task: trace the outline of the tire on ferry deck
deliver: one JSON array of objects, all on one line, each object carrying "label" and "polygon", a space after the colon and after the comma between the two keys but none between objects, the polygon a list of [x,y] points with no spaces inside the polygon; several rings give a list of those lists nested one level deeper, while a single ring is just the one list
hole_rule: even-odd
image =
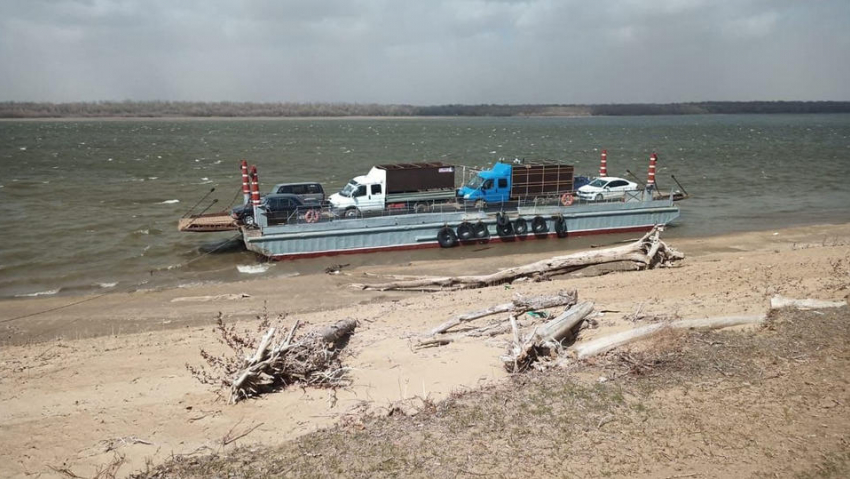
[{"label": "tire on ferry deck", "polygon": [[455,246],[458,244],[458,240],[457,236],[453,230],[448,227],[444,227],[438,232],[437,236],[437,240],[440,246],[444,248],[450,248]]},{"label": "tire on ferry deck", "polygon": [[534,233],[539,235],[548,233],[548,226],[546,220],[540,216],[536,216],[532,221],[531,229]]},{"label": "tire on ferry deck", "polygon": [[474,225],[474,231],[476,239],[485,239],[489,237],[490,233],[487,225],[480,221]]},{"label": "tire on ferry deck", "polygon": [[460,241],[467,241],[475,239],[476,237],[475,231],[473,225],[467,222],[462,222],[457,228],[457,236]]},{"label": "tire on ferry deck", "polygon": [[522,218],[517,218],[513,223],[513,227],[514,233],[518,236],[525,236],[528,232],[528,225],[526,220]]},{"label": "tire on ferry deck", "polygon": [[511,236],[514,232],[513,226],[511,222],[506,218],[508,217],[501,212],[497,214],[497,225],[496,223],[497,234],[501,237]]},{"label": "tire on ferry deck", "polygon": [[568,236],[566,221],[562,216],[558,216],[560,217],[555,218],[555,224],[554,228],[558,238],[564,238]]}]

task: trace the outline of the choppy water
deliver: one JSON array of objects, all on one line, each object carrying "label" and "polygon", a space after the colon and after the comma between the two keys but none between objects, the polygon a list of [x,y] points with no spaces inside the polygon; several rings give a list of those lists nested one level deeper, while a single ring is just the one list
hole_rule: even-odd
[{"label": "choppy water", "polygon": [[[334,263],[387,263],[469,253],[443,250],[297,261],[250,269],[258,261],[246,251],[203,256],[197,247],[231,234],[178,234],[175,221],[213,186],[220,205],[229,204],[238,194],[240,179],[237,163],[242,157],[258,165],[262,185],[286,181],[319,180],[330,194],[374,164],[434,160],[482,167],[501,157],[550,158],[574,163],[579,173],[595,174],[601,148],[609,149],[609,174],[623,176],[627,168],[644,178],[649,154],[656,150],[660,158],[658,179],[662,188],[671,185],[669,175],[674,173],[694,197],[682,204],[683,216],[667,235],[692,236],[805,224],[850,221],[850,115],[722,115],[714,116],[654,117],[276,120],[67,121],[0,122],[0,298],[148,288],[314,271]],[[494,248],[488,255],[506,251]]]}]

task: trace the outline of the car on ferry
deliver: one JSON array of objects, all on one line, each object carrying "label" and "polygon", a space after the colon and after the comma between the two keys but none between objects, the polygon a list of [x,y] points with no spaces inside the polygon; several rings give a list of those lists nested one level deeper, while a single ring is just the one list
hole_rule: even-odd
[{"label": "car on ferry", "polygon": [[579,188],[576,193],[580,199],[588,201],[599,201],[623,198],[627,192],[633,191],[637,191],[638,187],[636,183],[621,178],[613,177],[598,177],[589,183]]},{"label": "car on ferry", "polygon": [[271,194],[292,194],[297,196],[301,199],[307,201],[313,200],[320,203],[324,202],[326,198],[324,190],[321,184],[316,182],[303,182],[299,183],[280,183],[275,185],[271,190]]},{"label": "car on ferry", "polygon": [[[260,206],[260,214],[265,215],[268,225],[293,223],[300,219],[310,222],[314,219],[318,221],[321,211],[321,203],[315,200],[302,198],[298,195],[292,194],[269,194],[262,198]],[[234,208],[230,216],[242,225],[253,226],[257,224],[254,217],[254,209],[251,203]]]}]

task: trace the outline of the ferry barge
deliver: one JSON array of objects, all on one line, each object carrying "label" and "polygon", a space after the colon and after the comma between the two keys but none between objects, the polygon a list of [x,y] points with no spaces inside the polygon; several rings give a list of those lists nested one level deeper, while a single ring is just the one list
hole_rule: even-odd
[{"label": "ferry barge", "polygon": [[258,175],[254,166],[249,172],[246,162],[242,161],[243,189],[246,203],[253,205],[256,219],[252,225],[241,225],[228,215],[199,215],[181,219],[180,231],[221,231],[231,229],[239,231],[247,249],[272,260],[278,260],[425,248],[450,248],[501,242],[506,243],[551,238],[560,239],[583,235],[647,231],[656,225],[668,224],[679,217],[680,211],[674,201],[683,198],[682,192],[662,194],[653,188],[656,156],[650,160],[650,177],[645,188],[624,192],[620,198],[601,201],[581,200],[570,191],[541,192],[533,197],[512,198],[498,203],[467,202],[457,195],[450,201],[405,203],[358,214],[349,214],[329,204],[298,207],[283,224],[269,224],[260,200]]}]

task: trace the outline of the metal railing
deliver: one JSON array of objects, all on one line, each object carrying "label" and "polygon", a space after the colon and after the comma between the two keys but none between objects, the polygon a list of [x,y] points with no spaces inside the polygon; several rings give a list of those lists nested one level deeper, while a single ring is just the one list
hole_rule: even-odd
[{"label": "metal railing", "polygon": [[625,192],[614,197],[604,198],[600,200],[580,198],[574,191],[565,193],[550,194],[504,202],[479,204],[458,198],[453,201],[421,201],[398,204],[377,210],[362,212],[356,210],[340,211],[327,205],[317,206],[302,206],[293,211],[286,218],[274,220],[271,224],[266,217],[258,223],[259,227],[299,224],[310,224],[340,221],[355,221],[359,219],[419,214],[460,213],[481,213],[514,212],[522,209],[551,208],[555,207],[565,209],[583,205],[596,205],[610,203],[635,202],[648,201],[647,193],[641,189]]}]

